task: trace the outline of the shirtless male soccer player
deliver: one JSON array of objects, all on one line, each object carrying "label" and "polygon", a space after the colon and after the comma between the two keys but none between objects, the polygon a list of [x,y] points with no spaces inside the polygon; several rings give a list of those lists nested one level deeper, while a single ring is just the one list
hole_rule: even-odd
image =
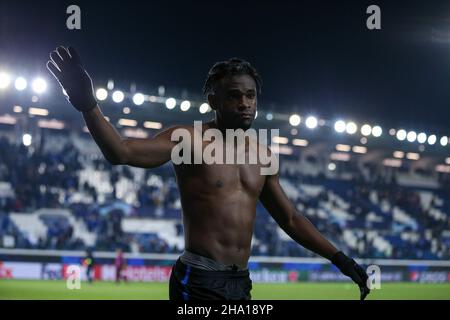
[{"label": "shirtless male soccer player", "polygon": [[[261,201],[272,217],[291,238],[304,247],[329,260],[344,274],[358,284],[360,291],[360,298],[364,299],[370,291],[366,283],[368,276],[356,262],[337,249],[301,214],[297,212],[280,186],[278,174],[261,175],[259,164],[202,164],[174,165],[181,198],[185,236],[185,250],[173,266],[169,287],[170,300],[198,300],[221,299],[234,300],[251,299],[252,282],[249,276],[248,266],[257,201]],[[103,115],[95,98],[92,81],[82,65],[79,57],[73,48],[58,47],[50,56],[47,67],[63,87],[71,104],[81,112],[91,135],[108,161],[114,165],[127,165],[144,168],[155,168],[171,160],[171,150],[178,142],[170,140],[173,130],[183,128],[194,134],[194,126],[178,126],[167,129],[150,139],[123,139]],[[225,62],[216,63],[209,72],[204,88],[209,104],[215,112],[215,119],[203,125],[202,130],[214,128],[223,132],[227,129],[249,129],[254,119],[261,80],[255,69],[247,62],[237,59],[231,59]]]}]

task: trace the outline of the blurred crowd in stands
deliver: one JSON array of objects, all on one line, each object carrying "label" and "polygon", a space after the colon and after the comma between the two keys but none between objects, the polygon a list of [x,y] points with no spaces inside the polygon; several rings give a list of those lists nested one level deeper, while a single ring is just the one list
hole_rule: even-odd
[{"label": "blurred crowd in stands", "polygon": [[[128,252],[161,253],[179,253],[183,250],[182,246],[172,244],[156,232],[126,232],[122,226],[125,218],[174,220],[175,237],[183,237],[180,200],[172,169],[169,164],[154,170],[137,169],[124,166],[113,166],[101,157],[91,157],[68,141],[57,151],[40,147],[32,149],[21,144],[14,144],[1,136],[0,144],[0,247],[72,250],[84,250],[91,247],[97,251],[112,251],[119,247]],[[438,259],[450,259],[450,185],[448,175],[440,177],[438,189],[428,189],[400,186],[393,174],[388,177],[370,174],[370,180],[354,166],[351,179],[330,178],[323,174],[311,176],[298,172],[283,171],[281,177],[283,186],[300,213],[305,215],[328,238],[350,255],[362,258]],[[253,255],[314,257],[315,255],[286,237],[263,207],[258,203],[252,251]],[[36,237],[22,230],[12,218],[13,213],[30,214],[41,208],[54,209],[68,209],[75,220],[84,224],[87,232],[95,235],[95,243],[89,244],[75,235],[74,226],[67,217],[42,214],[39,218],[46,227],[46,234]],[[87,176],[95,172],[105,172],[98,181],[82,178],[82,171],[89,169]],[[132,187],[126,186],[126,181],[132,182]],[[430,199],[424,206],[425,195]]]}]

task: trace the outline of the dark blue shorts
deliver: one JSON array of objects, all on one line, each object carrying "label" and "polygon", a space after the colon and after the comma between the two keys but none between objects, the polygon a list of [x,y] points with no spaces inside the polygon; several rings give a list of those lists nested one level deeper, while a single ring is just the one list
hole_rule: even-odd
[{"label": "dark blue shorts", "polygon": [[251,296],[252,282],[250,278],[248,270],[226,271],[210,271],[192,267],[184,264],[178,259],[172,269],[169,286],[169,292],[170,300],[181,301],[194,300],[250,300]]}]

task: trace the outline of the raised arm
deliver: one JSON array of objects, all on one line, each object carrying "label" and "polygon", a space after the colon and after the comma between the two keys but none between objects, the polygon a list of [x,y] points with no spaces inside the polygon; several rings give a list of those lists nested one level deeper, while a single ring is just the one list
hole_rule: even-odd
[{"label": "raised arm", "polygon": [[59,47],[49,55],[51,59],[46,66],[58,81],[67,94],[68,99],[74,107],[82,113],[89,131],[105,157],[111,164],[125,164],[138,167],[150,168],[159,166],[170,160],[171,150],[175,143],[171,141],[171,133],[173,129],[169,129],[159,134],[155,137],[151,139],[123,139],[111,124],[106,120],[101,111],[95,98],[92,81],[90,77],[82,65],[81,60],[76,52],[73,48],[69,47],[67,51],[64,47]]},{"label": "raised arm", "polygon": [[342,273],[350,277],[353,281],[359,285],[362,301],[370,291],[366,283],[368,277],[364,270],[352,259],[349,258],[333,246],[314,226],[306,217],[297,212],[290,200],[287,197],[280,185],[278,175],[267,176],[266,181],[260,196],[261,201],[270,214],[284,231],[295,241],[306,248],[328,259],[339,268]]}]

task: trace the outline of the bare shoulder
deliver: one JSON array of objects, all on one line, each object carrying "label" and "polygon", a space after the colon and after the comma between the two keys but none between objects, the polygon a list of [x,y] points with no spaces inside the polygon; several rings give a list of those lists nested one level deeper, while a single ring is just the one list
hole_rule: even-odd
[{"label": "bare shoulder", "polygon": [[169,139],[173,136],[179,136],[188,133],[192,134],[194,131],[194,127],[189,125],[175,125],[169,127],[164,130],[161,131],[155,135],[155,138],[160,137],[168,137]]}]

